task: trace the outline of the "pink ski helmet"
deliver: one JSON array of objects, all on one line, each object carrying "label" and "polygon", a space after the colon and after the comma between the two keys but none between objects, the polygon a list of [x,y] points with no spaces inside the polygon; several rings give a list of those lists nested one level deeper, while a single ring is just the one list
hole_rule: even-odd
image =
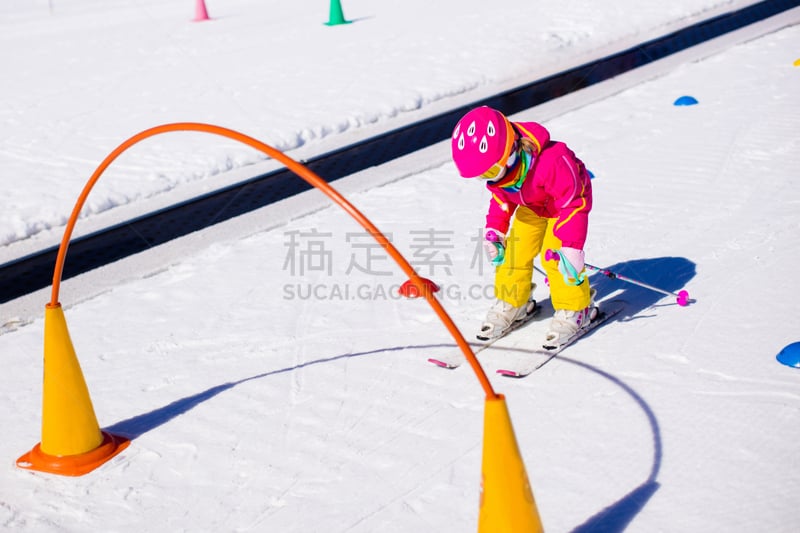
[{"label": "pink ski helmet", "polygon": [[470,111],[462,117],[455,127],[451,139],[451,147],[452,157],[461,176],[465,178],[473,178],[481,176],[486,173],[497,175],[506,164],[511,154],[516,136],[510,121],[500,112],[487,106],[483,106]]}]

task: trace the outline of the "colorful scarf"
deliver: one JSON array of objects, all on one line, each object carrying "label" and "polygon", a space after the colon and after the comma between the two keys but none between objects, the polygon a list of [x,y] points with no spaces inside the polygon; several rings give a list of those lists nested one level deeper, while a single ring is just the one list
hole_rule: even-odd
[{"label": "colorful scarf", "polygon": [[519,149],[517,159],[513,166],[507,170],[506,175],[498,182],[494,184],[497,186],[503,188],[513,193],[518,192],[521,188],[533,163],[533,155],[523,149]]}]

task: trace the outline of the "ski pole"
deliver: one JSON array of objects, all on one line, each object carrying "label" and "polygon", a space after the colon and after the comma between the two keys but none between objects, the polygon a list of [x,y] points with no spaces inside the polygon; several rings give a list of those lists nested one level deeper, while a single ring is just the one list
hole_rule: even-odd
[{"label": "ski pole", "polygon": [[[634,280],[612,271],[608,269],[601,268],[585,263],[585,267],[590,270],[596,271],[612,279],[618,279],[666,295],[674,296],[679,306],[687,306],[690,300],[688,291],[682,290],[677,293],[658,288],[640,281]],[[558,252],[551,250],[547,250],[545,254],[545,259],[559,261],[561,257]]]}]

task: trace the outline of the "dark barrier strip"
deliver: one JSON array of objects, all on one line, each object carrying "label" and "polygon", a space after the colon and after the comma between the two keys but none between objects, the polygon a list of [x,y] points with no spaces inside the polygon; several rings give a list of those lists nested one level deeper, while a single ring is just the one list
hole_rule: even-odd
[{"label": "dark barrier strip", "polygon": [[[477,105],[490,105],[510,115],[600,82],[716,37],[770,17],[800,5],[800,0],[767,0],[702,22],[620,52],[404,127],[316,157],[305,163],[313,172],[331,181],[419,150],[448,138],[454,125],[465,112]],[[307,190],[311,187],[286,169],[281,169],[160,210],[73,240],[69,249],[69,259],[63,273],[63,280],[69,278]],[[0,304],[50,285],[58,246],[0,265]]]}]

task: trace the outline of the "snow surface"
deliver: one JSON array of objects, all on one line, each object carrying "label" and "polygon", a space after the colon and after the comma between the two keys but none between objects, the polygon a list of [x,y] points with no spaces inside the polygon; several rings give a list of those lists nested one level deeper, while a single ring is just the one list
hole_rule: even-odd
[{"label": "snow surface", "polygon": [[[2,439],[0,443],[0,525],[17,531],[473,531],[477,525],[484,396],[468,367],[446,372],[425,363],[426,357],[454,350],[452,340],[424,301],[399,299],[394,292],[404,276],[345,213],[311,192],[65,282],[62,298],[70,331],[102,428],[134,438],[128,450],[84,478],[66,478],[20,470],[13,462],[40,439],[43,308],[49,294],[38,291],[38,315],[29,318],[17,301],[0,306]],[[506,400],[546,531],[800,531],[795,495],[800,491],[800,371],[776,363],[775,354],[798,338],[800,320],[795,310],[800,196],[794,182],[800,163],[800,80],[797,9],[763,36],[740,32],[740,42],[699,61],[669,64],[647,81],[632,75],[586,92],[517,115],[545,122],[555,138],[567,141],[597,176],[586,260],[671,291],[687,288],[696,302],[682,309],[670,298],[615,280],[592,278],[602,297],[626,299],[624,317],[590,335],[525,380],[491,379]],[[639,9],[639,2],[476,2],[343,2],[349,26],[326,27],[327,7],[287,2],[208,2],[211,22],[191,23],[193,4],[149,1],[14,2],[0,6],[2,93],[0,153],[5,192],[0,227],[8,256],[56,240],[78,193],[96,165],[120,142],[144,128],[179,120],[219,123],[269,142],[299,158],[395,126],[563,65],[600,48],[650,36],[740,3],[680,0]],[[441,284],[440,300],[468,338],[489,306],[490,270],[475,253],[487,195],[481,185],[457,179],[444,144],[336,183],[425,275]],[[92,194],[84,227],[181,198],[271,165],[259,155],[225,140],[178,134],[149,141],[115,165]],[[535,344],[548,316],[519,331],[480,357],[488,370]],[[682,94],[698,98],[697,106],[672,106]],[[537,298],[546,299],[546,286],[538,279]]]},{"label": "snow surface", "polygon": [[[0,259],[13,258],[57,242],[77,195],[97,165],[116,146],[137,132],[164,123],[186,121],[213,123],[239,130],[300,158],[437,112],[464,96],[468,102],[503,85],[551,73],[587,53],[595,54],[605,46],[631,44],[715,13],[752,2],[728,0],[679,0],[636,10],[634,1],[572,2],[566,13],[562,2],[552,0],[525,5],[509,0],[496,0],[489,6],[477,0],[377,2],[362,0],[345,1],[342,9],[353,24],[329,27],[327,3],[312,7],[306,2],[234,0],[206,3],[214,22],[193,24],[194,3],[157,0],[7,0],[0,5],[0,72],[5,73],[0,89],[0,165],[5,194],[0,201],[0,246],[15,243]],[[135,203],[134,213],[223,185],[228,170],[257,165],[265,156],[238,143],[189,133],[154,139],[137,147],[113,166],[95,188],[83,212],[90,217]]]}]

